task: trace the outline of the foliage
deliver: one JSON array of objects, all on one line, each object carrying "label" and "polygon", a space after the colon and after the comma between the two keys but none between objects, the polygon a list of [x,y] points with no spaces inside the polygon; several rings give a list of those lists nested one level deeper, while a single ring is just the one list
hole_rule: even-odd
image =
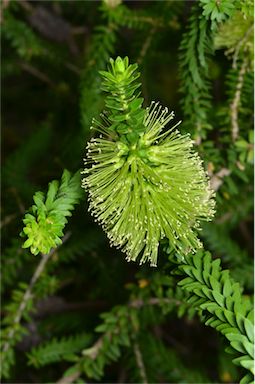
[{"label": "foliage", "polygon": [[[141,333],[144,328],[149,326],[153,323],[156,323],[162,315],[174,310],[176,304],[185,312],[190,310],[185,301],[185,296],[180,292],[176,292],[176,298],[173,298],[173,287],[175,283],[172,278],[155,274],[151,280],[146,282],[143,279],[137,282],[143,290],[137,289],[137,285],[133,284],[129,288],[131,291],[130,299],[127,305],[116,306],[109,312],[101,314],[102,323],[96,327],[95,331],[101,334],[92,346],[83,350],[80,356],[73,357],[74,365],[65,372],[66,377],[72,376],[75,372],[80,374],[84,372],[86,376],[92,379],[98,380],[103,377],[106,365],[111,363],[120,359],[123,348],[131,348],[135,338],[135,334]],[[180,381],[185,377],[179,371]],[[159,297],[150,297],[156,293]],[[153,314],[153,316],[148,316],[149,313]],[[161,354],[164,354],[164,349]]]},{"label": "foliage", "polygon": [[22,250],[22,245],[20,239],[13,239],[9,247],[6,247],[5,252],[2,256],[1,280],[1,290],[3,291],[6,287],[14,284],[16,279],[25,263],[30,260],[30,254],[23,249]]},{"label": "foliage", "polygon": [[39,252],[47,254],[52,248],[54,248],[61,244],[61,238],[63,235],[63,230],[67,221],[66,217],[71,216],[71,212],[74,208],[74,204],[78,203],[81,196],[81,193],[79,185],[79,171],[73,176],[65,169],[60,182],[56,181],[51,182],[46,196],[41,192],[36,192],[33,198],[35,205],[32,206],[31,213],[27,213],[23,221],[25,225],[22,235],[29,237],[23,244],[24,249],[30,247],[31,253],[37,255]]},{"label": "foliage", "polygon": [[[135,81],[139,76],[136,65],[129,65],[128,58],[123,59],[119,57],[115,60],[110,60],[111,67],[108,72],[101,72],[104,78],[102,89],[111,94],[106,97],[106,112],[101,115],[101,122],[94,121],[94,128],[104,134],[98,139],[93,139],[88,144],[88,154],[86,164],[92,164],[91,168],[85,169],[84,173],[89,175],[82,181],[89,192],[90,209],[95,217],[102,225],[113,245],[120,247],[126,252],[128,261],[135,261],[142,251],[141,264],[148,259],[153,266],[157,266],[157,255],[159,242],[162,238],[167,237],[171,246],[178,251],[186,253],[195,250],[201,246],[190,226],[185,223],[192,223],[194,228],[199,229],[199,219],[210,220],[214,212],[213,194],[210,189],[198,155],[192,152],[192,143],[188,135],[181,136],[178,131],[174,129],[178,124],[162,133],[167,124],[173,117],[173,112],[169,114],[167,108],[163,109],[159,104],[154,102],[145,111],[142,107],[142,99],[137,92],[140,84]],[[130,231],[130,222],[134,224],[135,232]],[[172,185],[172,179],[176,179],[175,186]],[[171,225],[168,221],[171,216]]]},{"label": "foliage", "polygon": [[[234,14],[232,18],[225,23],[221,24],[214,38],[214,44],[216,49],[223,48],[227,48],[226,52],[229,56],[230,53],[237,55],[248,55],[252,64],[253,56],[253,43],[252,39],[253,23],[253,17],[246,17],[239,11]],[[237,58],[234,59],[237,60]]]},{"label": "foliage", "polygon": [[226,228],[225,225],[207,225],[207,224],[203,226],[203,230],[202,234],[205,240],[206,246],[217,255],[221,257],[223,262],[227,264],[231,269],[231,274],[240,284],[248,289],[252,289],[253,285],[253,276],[254,272],[253,265],[246,250],[241,248],[238,244],[232,237],[230,232],[230,228]]},{"label": "foliage", "polygon": [[36,36],[32,30],[25,22],[17,20],[12,14],[8,13],[5,16],[5,21],[3,27],[3,34],[10,40],[12,45],[16,49],[19,56],[25,59],[29,60],[35,56],[42,56],[46,54],[46,50],[44,45],[42,41]]},{"label": "foliage", "polygon": [[[252,305],[253,283],[253,194],[253,72],[254,52],[253,41],[254,5],[252,0],[222,0],[131,2],[112,0],[74,2],[66,1],[41,2],[4,0],[1,5],[3,110],[2,185],[2,248],[1,283],[2,300],[1,349],[1,381],[7,383],[78,383],[85,382],[200,383],[253,383],[253,324]],[[141,250],[146,247],[156,269],[146,264],[126,263],[116,246],[111,248],[105,232],[113,236],[117,245],[132,249],[131,258],[142,260]],[[85,182],[88,194],[82,190],[80,170],[85,156]],[[171,129],[172,116],[159,105],[175,110],[177,125]],[[210,223],[203,220],[212,217],[213,203],[211,190],[215,191],[215,216]],[[90,209],[104,225],[105,233],[92,219]],[[203,242],[203,248],[197,252],[197,245]]]},{"label": "foliage", "polygon": [[[20,324],[19,319],[19,310],[23,301],[24,295],[27,289],[27,284],[23,283],[20,283],[17,289],[12,292],[12,300],[6,307],[8,314],[4,320],[4,324],[2,324],[7,326],[2,330],[1,335],[2,339],[1,350],[1,368],[2,366],[1,375],[4,377],[9,377],[11,372],[10,369],[15,362],[14,351],[12,347],[18,342],[19,342],[26,333],[25,327]],[[29,313],[33,307],[31,297],[29,297],[24,308],[23,307],[22,314],[26,320],[30,320]]]},{"label": "foliage", "polygon": [[[175,348],[167,348],[163,342],[156,337],[151,335],[147,336],[144,333],[139,339],[139,343],[146,366],[146,373],[149,382],[158,382],[161,376],[171,378],[171,382],[180,383],[180,382],[191,383],[203,383],[208,381],[208,377],[202,368],[198,369],[187,365],[187,361],[184,360],[180,353],[176,352]],[[133,374],[134,382],[139,382],[141,379],[138,371],[133,368],[134,372]]]},{"label": "foliage", "polygon": [[221,22],[223,21],[232,15],[235,9],[235,4],[232,2],[234,1],[226,0],[219,1],[215,0],[200,0],[200,4],[202,5],[203,9],[203,13],[202,13],[207,19],[211,19],[213,21]]},{"label": "foliage", "polygon": [[115,62],[110,58],[110,66],[108,72],[101,71],[104,81],[101,88],[109,94],[106,98],[105,103],[106,107],[109,112],[106,116],[109,120],[110,124],[109,130],[115,132],[115,130],[120,137],[126,135],[127,140],[132,143],[135,143],[137,134],[144,130],[143,124],[144,116],[144,112],[141,108],[143,100],[142,98],[138,98],[137,89],[141,85],[135,81],[140,75],[136,70],[138,65],[129,65],[127,56],[123,61],[119,56]]},{"label": "foliage", "polygon": [[211,99],[209,71],[209,66],[208,62],[212,51],[212,34],[210,24],[206,19],[198,17],[198,10],[196,6],[189,20],[188,30],[183,35],[180,47],[180,54],[179,59],[181,84],[180,91],[183,95],[187,95],[181,101],[188,131],[193,133],[195,139],[199,144],[201,139],[206,137],[206,131],[212,127],[208,123],[208,119],[207,115],[211,107]]},{"label": "foliage", "polygon": [[36,184],[29,180],[29,168],[31,163],[36,163],[42,159],[45,152],[48,148],[51,137],[51,132],[47,125],[45,124],[38,130],[32,133],[30,137],[26,139],[21,148],[18,149],[9,156],[3,167],[3,180],[6,187],[10,188],[14,188],[20,192],[22,199],[27,199],[28,193],[34,192],[38,189]]},{"label": "foliage", "polygon": [[82,76],[81,87],[81,94],[80,103],[82,123],[85,131],[89,129],[92,119],[98,112],[102,103],[101,96],[99,91],[100,87],[100,80],[96,73],[100,70],[104,69],[109,57],[112,53],[114,49],[114,45],[116,38],[116,26],[112,23],[109,22],[108,25],[102,25],[95,28],[90,48],[87,54],[87,61],[88,63]]},{"label": "foliage", "polygon": [[59,340],[53,339],[37,348],[33,348],[28,355],[28,364],[33,365],[38,368],[39,367],[58,362],[63,359],[68,361],[68,360],[72,359],[73,354],[79,352],[85,346],[90,342],[91,338],[89,335],[84,333],[85,334],[80,334]]},{"label": "foliage", "polygon": [[[183,289],[187,290],[191,295],[188,301],[200,307],[207,314],[206,319],[206,324],[215,328],[225,336],[229,340],[231,347],[230,354],[234,348],[235,356],[234,363],[240,365],[249,370],[253,373],[253,345],[254,341],[253,326],[253,313],[251,301],[247,298],[242,297],[242,292],[239,285],[233,281],[229,275],[229,270],[222,271],[220,265],[220,259],[212,260],[210,255],[207,251],[204,256],[202,253],[190,256],[185,258],[184,265],[179,265],[179,271],[188,276],[179,282]],[[241,382],[245,382],[252,380],[252,376],[247,374]]]}]

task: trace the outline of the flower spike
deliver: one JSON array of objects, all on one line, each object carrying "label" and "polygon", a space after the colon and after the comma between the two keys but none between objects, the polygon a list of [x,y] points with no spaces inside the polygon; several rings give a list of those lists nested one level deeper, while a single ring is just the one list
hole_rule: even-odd
[{"label": "flower spike", "polygon": [[100,136],[92,139],[88,144],[87,157],[84,162],[90,166],[84,170],[83,186],[89,193],[89,209],[96,220],[100,223],[110,239],[111,244],[121,249],[126,253],[128,261],[140,259],[140,264],[149,261],[152,266],[157,266],[158,249],[160,240],[167,237],[171,245],[176,251],[182,254],[194,252],[203,246],[197,236],[201,220],[210,220],[214,214],[214,204],[213,193],[209,187],[209,180],[202,166],[202,162],[197,153],[193,152],[193,143],[188,134],[182,136],[176,127],[180,122],[171,128],[165,127],[174,117],[174,113],[154,102],[144,110],[141,105],[141,98],[137,99],[136,66],[128,65],[128,59],[117,58],[115,61],[111,60],[111,70],[102,74],[108,83],[103,86],[111,95],[111,105],[108,98],[107,110],[99,122],[93,121],[93,128],[101,132]]}]

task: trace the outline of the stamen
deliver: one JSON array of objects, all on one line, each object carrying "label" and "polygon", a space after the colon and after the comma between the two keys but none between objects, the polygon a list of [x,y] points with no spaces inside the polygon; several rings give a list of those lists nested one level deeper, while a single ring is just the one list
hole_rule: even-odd
[{"label": "stamen", "polygon": [[117,140],[118,136],[113,132],[109,130],[110,123],[106,113],[102,113],[100,122],[93,120],[93,128],[100,132],[99,138],[92,138],[87,145],[87,155],[84,161],[88,167],[82,172],[85,176],[82,182],[82,186],[89,191],[89,210],[97,222],[101,223],[110,240],[110,245],[121,249],[126,253],[128,261],[140,259],[140,264],[149,261],[151,266],[157,266],[158,249],[160,240],[166,237],[175,249],[182,254],[193,251],[203,246],[197,237],[201,220],[210,220],[214,214],[214,193],[210,190],[208,177],[202,166],[202,162],[197,153],[193,153],[193,143],[188,134],[182,136],[176,128],[182,121],[169,128],[165,127],[174,117],[174,112],[169,113],[167,108],[162,108],[158,103],[152,102],[146,111],[144,119],[145,132],[140,135],[139,143],[132,147]]}]

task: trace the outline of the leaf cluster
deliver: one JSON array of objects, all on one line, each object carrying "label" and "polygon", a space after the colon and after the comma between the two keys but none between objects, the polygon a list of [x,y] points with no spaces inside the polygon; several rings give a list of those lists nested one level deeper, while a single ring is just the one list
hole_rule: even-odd
[{"label": "leaf cluster", "polygon": [[22,246],[25,248],[30,248],[31,252],[36,255],[40,252],[47,255],[51,248],[55,248],[62,243],[61,238],[63,235],[63,230],[67,221],[66,217],[71,216],[71,212],[74,208],[74,205],[78,203],[82,195],[79,183],[80,177],[79,172],[72,176],[66,169],[62,176],[60,184],[58,181],[53,181],[49,184],[49,188],[46,196],[41,192],[37,192],[34,196],[34,204],[31,209],[31,213],[27,213],[23,221],[25,225],[22,235],[27,237],[27,239]]},{"label": "leaf cluster", "polygon": [[[205,324],[214,328],[224,335],[228,340],[231,347],[228,351],[235,354],[234,363],[243,367],[252,372],[253,372],[253,361],[254,357],[253,352],[254,337],[253,330],[253,312],[251,300],[243,297],[239,284],[232,280],[228,270],[222,270],[220,266],[220,259],[212,260],[211,256],[209,252],[205,252],[185,258],[184,265],[180,265],[178,269],[180,272],[188,276],[178,283],[181,287],[190,293],[190,297],[188,302],[200,307],[206,313]],[[251,379],[251,374],[246,374],[240,383],[249,383]]]},{"label": "leaf cluster", "polygon": [[211,90],[209,71],[209,60],[212,53],[212,33],[209,22],[205,19],[198,16],[198,10],[195,5],[189,20],[189,24],[186,31],[183,35],[180,47],[180,53],[179,57],[181,85],[180,90],[183,96],[182,103],[183,113],[187,121],[189,131],[193,131],[195,139],[200,143],[201,137],[205,138],[207,134],[206,131],[212,127],[208,123],[208,113],[211,107]]},{"label": "leaf cluster", "polygon": [[108,72],[104,71],[100,72],[104,80],[102,84],[102,89],[111,95],[106,96],[105,103],[107,109],[110,113],[106,115],[111,124],[109,128],[111,131],[115,132],[122,137],[126,135],[127,140],[131,142],[135,140],[138,134],[144,130],[143,122],[145,113],[142,108],[143,98],[138,97],[140,93],[136,90],[142,85],[136,81],[140,75],[137,69],[137,65],[135,64],[129,65],[128,58],[122,59],[119,56],[116,60],[110,59],[110,66]]},{"label": "leaf cluster", "polygon": [[233,1],[227,0],[223,0],[219,2],[215,0],[200,0],[200,3],[203,8],[203,13],[202,13],[206,18],[211,20],[212,21],[221,22],[232,16],[235,9],[235,5]]}]

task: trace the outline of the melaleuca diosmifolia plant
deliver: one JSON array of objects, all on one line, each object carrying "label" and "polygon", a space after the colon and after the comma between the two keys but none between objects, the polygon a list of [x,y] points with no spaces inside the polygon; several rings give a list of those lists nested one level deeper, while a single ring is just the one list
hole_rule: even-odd
[{"label": "melaleuca diosmifolia plant", "polygon": [[[89,195],[89,209],[106,232],[112,244],[122,249],[127,254],[127,260],[139,260],[140,264],[149,261],[152,266],[156,266],[160,240],[167,238],[170,249],[178,255],[179,270],[189,276],[180,283],[182,287],[192,293],[190,302],[208,314],[205,318],[206,324],[211,325],[227,337],[235,354],[242,354],[233,361],[252,372],[253,356],[252,316],[251,305],[247,300],[242,306],[240,286],[232,282],[227,271],[221,272],[218,261],[211,262],[210,256],[195,252],[203,246],[197,236],[201,220],[211,220],[214,213],[214,194],[209,185],[209,181],[198,154],[193,150],[193,143],[188,135],[181,135],[176,128],[179,123],[170,128],[165,127],[173,118],[173,112],[169,114],[167,109],[154,102],[147,108],[142,107],[143,100],[140,96],[137,65],[129,65],[128,58],[123,59],[119,57],[115,60],[111,59],[108,72],[100,71],[103,78],[102,89],[108,93],[105,100],[106,108],[99,120],[93,119],[92,129],[99,134],[88,142],[83,184]],[[250,378],[249,374],[243,378],[242,383],[249,382]],[[227,297],[233,295],[233,300]]]},{"label": "melaleuca diosmifolia plant", "polygon": [[[197,234],[201,220],[210,220],[214,213],[214,194],[209,185],[209,180],[202,166],[202,161],[193,149],[193,144],[188,134],[182,136],[176,128],[179,123],[170,128],[165,127],[173,118],[173,113],[169,114],[167,109],[154,102],[147,108],[142,107],[143,100],[140,96],[139,89],[137,65],[129,65],[127,57],[123,60],[119,57],[115,60],[110,60],[109,72],[101,72],[103,79],[102,89],[108,93],[105,110],[98,121],[94,119],[93,126],[97,135],[88,143],[85,174],[83,184],[89,193],[90,209],[96,218],[102,225],[113,245],[121,248],[127,255],[128,260],[138,260],[142,263],[149,261],[151,265],[156,266],[160,240],[167,238],[172,255],[177,253],[178,273],[184,276],[179,285],[189,296],[170,291],[172,296],[151,301],[153,305],[163,303],[170,307],[175,295],[177,299],[176,304],[185,308],[185,301],[200,314],[201,319],[224,335],[229,340],[235,363],[251,371],[253,358],[252,344],[253,340],[251,302],[242,298],[240,287],[229,278],[228,271],[221,271],[218,260],[212,261],[209,254],[195,253],[202,246]],[[46,262],[55,248],[62,243],[63,230],[74,204],[79,202],[81,195],[79,173],[72,176],[65,170],[60,184],[56,181],[52,182],[46,195],[40,192],[35,194],[31,213],[27,213],[24,220],[23,236],[27,237],[23,247],[30,247],[31,252],[35,254],[42,253],[42,263]],[[83,350],[81,358],[75,358],[76,364],[72,369],[77,377],[84,371],[88,377],[99,379],[103,374],[103,366],[120,357],[120,347],[129,347],[133,341],[134,324],[138,321],[136,310],[131,310],[142,304],[130,304],[126,307],[113,309],[113,314],[109,314],[111,327],[104,325],[96,329],[105,332],[94,346]],[[22,318],[29,318],[29,314],[32,309],[33,296],[32,292],[39,275],[37,271],[43,268],[40,263],[30,284],[17,294],[15,306],[7,308],[9,315],[6,319],[5,339],[3,354],[7,359],[4,374],[8,378],[10,366],[14,363],[13,347],[21,338],[26,329],[19,325]],[[118,325],[119,317],[126,326],[121,335],[112,334],[112,324]],[[43,365],[39,349],[30,355],[30,360],[33,365]],[[77,351],[82,348],[81,344],[76,345],[70,338],[70,350]],[[65,359],[65,355],[60,353],[57,357],[46,360],[52,362]],[[242,383],[250,383],[250,373],[243,378]],[[60,340],[55,346],[58,351],[61,344]],[[42,349],[54,349],[51,344]],[[113,340],[110,348],[109,336]]]},{"label": "melaleuca diosmifolia plant", "polygon": [[[4,382],[57,382],[61,384],[76,382],[158,382],[181,383],[238,382],[241,375],[245,375],[241,383],[252,382],[253,362],[253,319],[249,297],[252,291],[252,265],[249,257],[252,197],[251,187],[253,152],[252,116],[253,112],[253,0],[211,0],[163,2],[143,6],[117,0],[106,0],[102,2],[83,2],[69,7],[68,2],[49,3],[3,1],[1,24],[3,31],[3,85],[7,85],[4,125],[8,126],[4,175],[2,221],[4,249],[1,282],[6,302],[2,309],[1,372]],[[214,197],[208,197],[201,184],[195,187],[198,176],[187,177],[191,169],[200,169],[196,162],[184,168],[185,158],[192,163],[194,154],[191,143],[177,132],[158,104],[146,108],[137,88],[136,69],[124,83],[124,90],[130,92],[124,108],[107,75],[101,76],[98,71],[105,70],[110,56],[117,54],[130,56],[134,62],[141,64],[143,91],[147,106],[152,95],[177,108],[176,91],[180,90],[183,123],[178,127],[183,134],[189,132],[209,174],[211,187],[217,191],[217,216],[212,223],[203,223]],[[115,248],[109,249],[103,232],[85,212],[84,204],[80,204],[73,218],[69,217],[74,206],[82,197],[79,172],[74,178],[66,172],[62,181],[54,182],[44,194],[35,192],[55,176],[55,167],[80,168],[81,152],[93,116],[97,117],[102,109],[105,94],[99,89],[103,78],[107,98],[112,96],[102,119],[95,123],[86,164],[91,209],[115,245],[123,250],[128,258],[159,265],[156,269],[133,263],[126,264]],[[45,126],[37,132],[38,116],[46,115]],[[34,206],[25,214],[24,222],[20,219],[35,193]],[[121,81],[124,71],[118,69],[114,75],[112,66],[109,73]],[[200,238],[213,255],[199,249]],[[121,189],[119,173],[128,180]],[[154,128],[160,118],[164,120],[161,128]],[[196,195],[200,197],[201,211],[197,207]],[[199,232],[195,222],[200,221],[203,229]],[[23,238],[16,239],[23,225]],[[176,82],[178,69],[181,77],[180,85]],[[7,153],[17,145],[14,156]],[[114,164],[117,170],[107,173]],[[188,197],[197,208],[190,207]]]},{"label": "melaleuca diosmifolia plant", "polygon": [[109,72],[101,71],[103,79],[102,89],[108,93],[105,103],[106,109],[101,115],[100,121],[94,120],[92,128],[101,133],[98,137],[93,138],[88,144],[87,158],[84,163],[89,166],[83,171],[87,175],[83,180],[83,186],[88,190],[91,212],[102,225],[112,244],[122,249],[127,255],[127,260],[140,260],[140,264],[149,261],[151,265],[156,266],[160,239],[166,238],[175,250],[185,254],[196,251],[202,245],[197,236],[201,220],[210,220],[214,213],[213,193],[210,189],[207,175],[203,169],[201,160],[193,148],[193,144],[188,134],[182,136],[176,127],[180,122],[169,128],[165,127],[174,117],[174,113],[154,102],[147,108],[143,108],[139,90],[137,64],[129,65],[127,56],[123,61],[119,56],[115,61],[110,59]]}]

